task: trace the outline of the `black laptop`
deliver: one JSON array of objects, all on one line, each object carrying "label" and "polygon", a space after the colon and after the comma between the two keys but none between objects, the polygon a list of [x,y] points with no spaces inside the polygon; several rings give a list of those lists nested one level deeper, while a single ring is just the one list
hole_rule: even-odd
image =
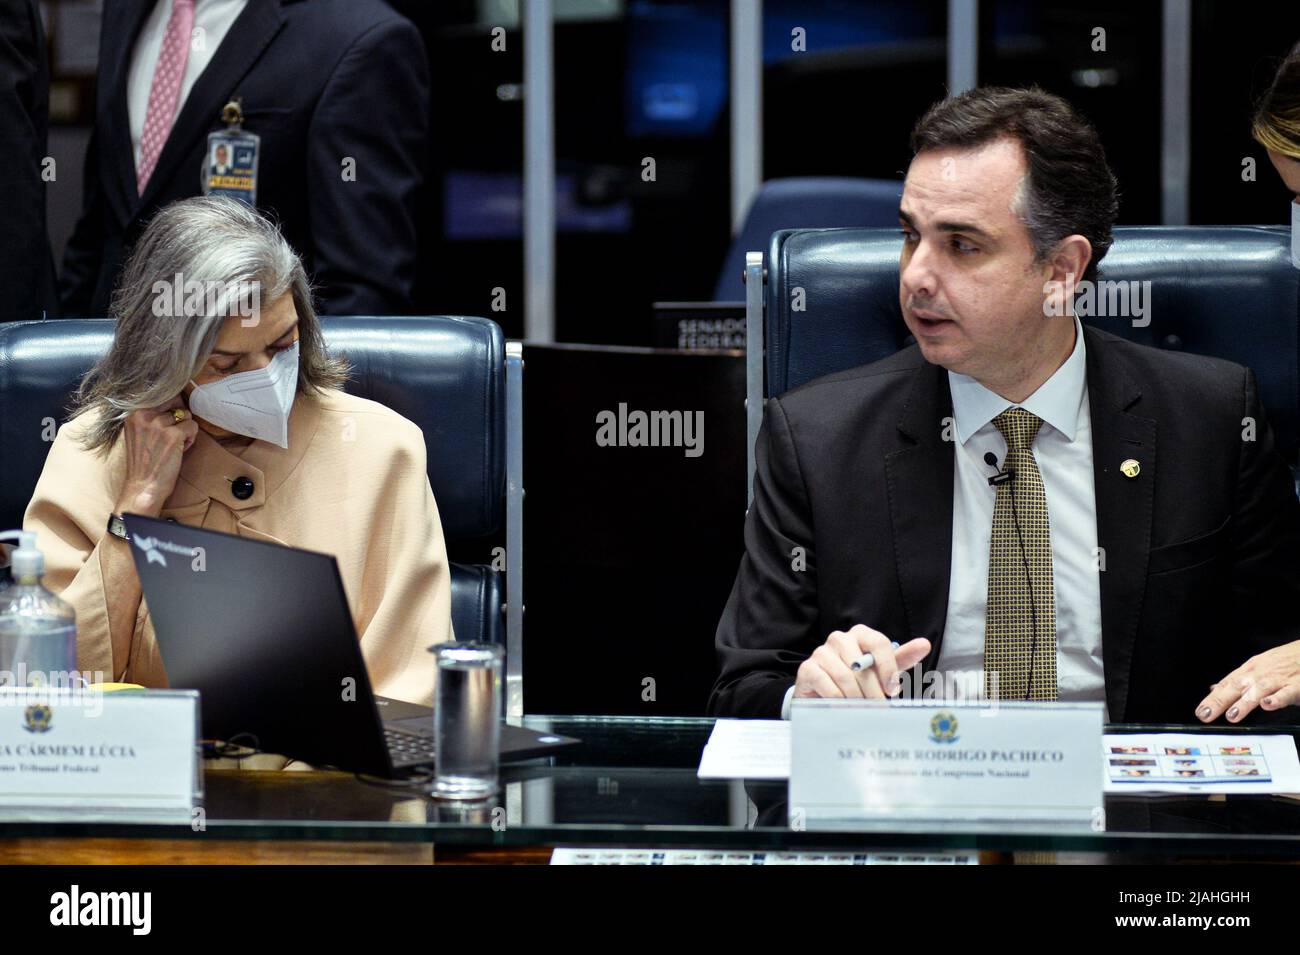
[{"label": "black laptop", "polygon": [[[203,736],[294,757],[312,764],[390,777],[434,764],[432,709],[374,696],[334,556],[131,514],[123,517],[170,686],[200,691]],[[502,724],[501,760],[530,759],[578,742],[573,738]]]}]

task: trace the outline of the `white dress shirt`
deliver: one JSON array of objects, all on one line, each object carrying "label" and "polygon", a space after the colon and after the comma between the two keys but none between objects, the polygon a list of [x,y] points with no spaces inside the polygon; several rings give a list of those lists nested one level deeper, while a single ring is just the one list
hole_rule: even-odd
[{"label": "white dress shirt", "polygon": [[[1058,698],[1062,701],[1104,701],[1099,564],[1090,408],[1087,400],[1086,347],[1077,317],[1075,346],[1068,360],[1020,406],[1044,421],[1031,447],[1044,485],[1050,525],[1056,619]],[[941,671],[980,671],[983,666],[991,529],[996,491],[986,480],[995,472],[984,460],[985,453],[993,453],[1000,465],[1006,459],[1006,443],[992,419],[1014,405],[967,376],[948,372],[954,410],[955,466],[950,586],[944,634],[937,668]]]},{"label": "white dress shirt", "polygon": [[[140,33],[133,52],[127,79],[127,100],[130,131],[135,165],[139,167],[141,144],[154,72],[173,5],[172,0],[157,0]],[[195,7],[194,28],[195,34],[191,43],[174,116],[178,118],[191,89],[210,61],[232,25],[247,4],[248,0],[197,0]],[[197,168],[194,173],[196,183],[200,175]]]},{"label": "white dress shirt", "polygon": [[[1086,349],[1080,323],[1075,319],[1075,345],[1067,361],[1020,406],[1044,421],[1031,447],[1043,481],[1049,516],[1056,615],[1058,698],[1062,701],[1104,701],[1099,564],[1090,411],[1087,398]],[[1000,466],[1005,459],[1007,445],[992,419],[1014,405],[968,376],[949,372],[948,377],[953,402],[955,453],[951,566],[945,627],[937,668],[947,677],[955,671],[981,671],[983,667],[990,542],[996,489],[987,483],[996,470],[984,462],[985,453],[993,453]],[[789,719],[792,686],[783,703],[782,717]],[[984,683],[972,674],[968,678],[981,688]]]}]

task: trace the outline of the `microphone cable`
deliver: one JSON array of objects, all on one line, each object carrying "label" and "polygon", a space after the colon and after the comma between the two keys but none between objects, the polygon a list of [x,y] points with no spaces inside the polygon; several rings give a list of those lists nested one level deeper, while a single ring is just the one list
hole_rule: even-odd
[{"label": "microphone cable", "polygon": [[[1016,529],[1017,541],[1030,601],[1031,625],[1030,665],[1024,701],[1030,701],[1035,670],[1039,627],[1036,612],[1036,599],[1032,584],[1032,579],[1025,549],[1015,493],[1015,471],[999,468],[999,474],[988,479],[990,485],[996,488],[998,484],[1008,483],[1013,520]],[[997,458],[991,451],[984,454],[984,460],[987,465],[998,468]]]}]

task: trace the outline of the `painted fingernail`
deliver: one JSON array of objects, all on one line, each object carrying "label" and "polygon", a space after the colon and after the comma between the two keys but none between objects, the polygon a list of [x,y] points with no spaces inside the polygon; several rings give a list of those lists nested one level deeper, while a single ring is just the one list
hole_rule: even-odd
[{"label": "painted fingernail", "polygon": [[1227,715],[1230,720],[1236,719],[1240,710],[1235,706],[1230,709]]},{"label": "painted fingernail", "polygon": [[1204,706],[1198,712],[1198,716],[1205,721],[1209,719],[1212,711],[1209,706]]}]

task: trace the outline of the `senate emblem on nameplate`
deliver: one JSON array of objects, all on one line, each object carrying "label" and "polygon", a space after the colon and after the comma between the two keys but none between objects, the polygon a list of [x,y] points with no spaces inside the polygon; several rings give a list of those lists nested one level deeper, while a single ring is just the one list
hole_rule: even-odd
[{"label": "senate emblem on nameplate", "polygon": [[958,720],[954,714],[945,710],[934,715],[930,722],[931,740],[938,743],[952,743],[957,741]]},{"label": "senate emblem on nameplate", "polygon": [[51,730],[52,708],[45,704],[34,704],[26,707],[24,715],[25,719],[24,727],[28,732],[37,733],[43,733]]}]

